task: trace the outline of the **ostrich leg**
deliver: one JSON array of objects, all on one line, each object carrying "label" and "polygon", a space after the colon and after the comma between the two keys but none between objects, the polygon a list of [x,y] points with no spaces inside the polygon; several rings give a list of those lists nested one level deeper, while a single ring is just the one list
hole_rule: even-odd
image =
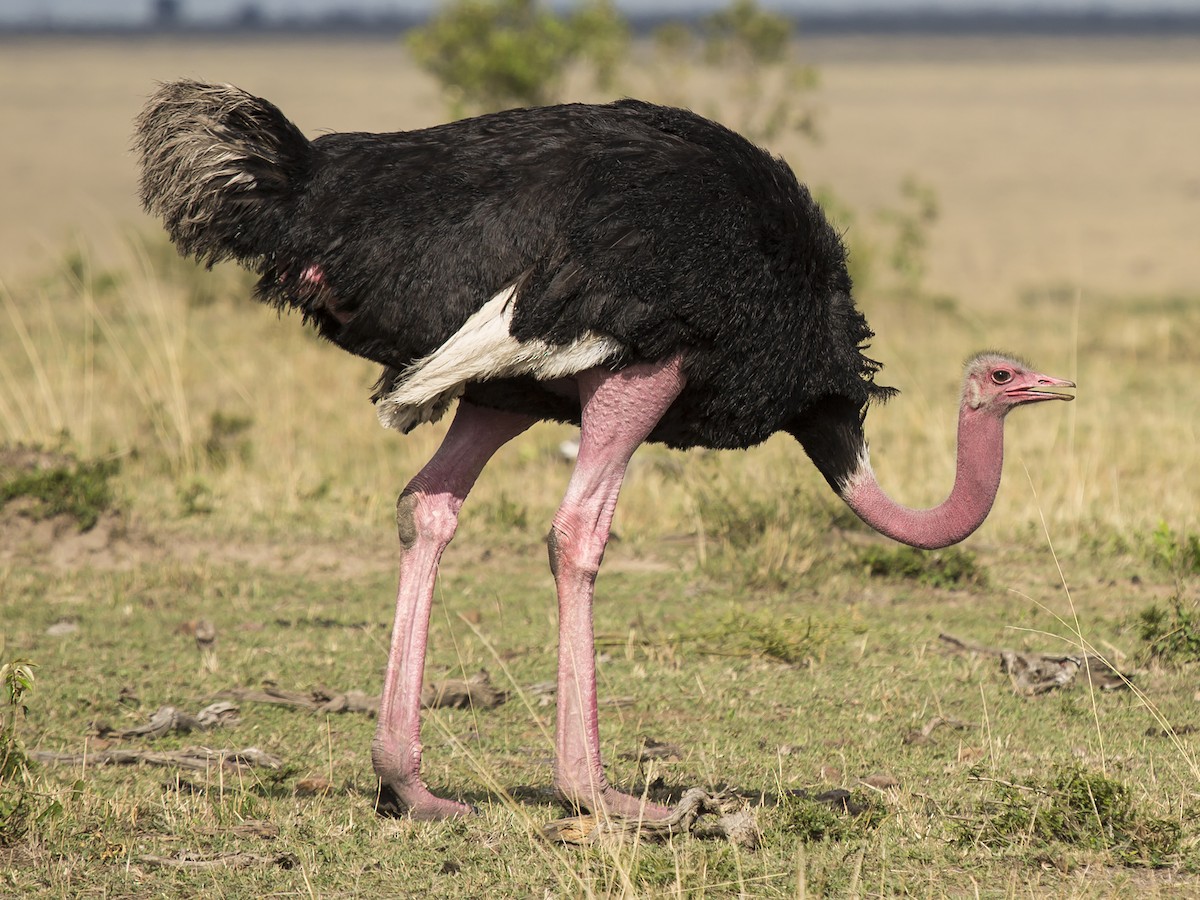
[{"label": "ostrich leg", "polygon": [[600,755],[592,606],[595,579],[609,535],[610,526],[628,462],[638,446],[646,438],[686,384],[678,356],[665,362],[635,365],[617,372],[594,368],[577,377],[583,413],[578,461],[549,536],[550,565],[556,581],[559,609],[559,635],[555,788],[571,806],[635,817],[660,818],[669,810],[615,790],[607,784]]},{"label": "ostrich leg", "polygon": [[439,560],[456,529],[459,509],[485,464],[499,447],[529,427],[535,420],[527,416],[482,409],[461,401],[454,420],[438,452],[401,493],[397,505],[397,526],[402,550],[396,614],[372,754],[374,770],[382,782],[378,810],[381,814],[408,815],[416,819],[439,819],[471,812],[470,806],[434,796],[420,779],[420,701],[429,618]]}]

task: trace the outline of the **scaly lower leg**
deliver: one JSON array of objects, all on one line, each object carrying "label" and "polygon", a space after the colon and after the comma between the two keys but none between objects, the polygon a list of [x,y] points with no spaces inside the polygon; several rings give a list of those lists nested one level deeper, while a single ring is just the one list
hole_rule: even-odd
[{"label": "scaly lower leg", "polygon": [[595,580],[609,535],[612,518],[629,459],[671,405],[685,382],[679,357],[660,363],[635,365],[616,372],[598,369],[581,374],[578,379],[583,412],[579,456],[562,505],[557,513],[549,542],[551,566],[555,576],[559,609],[559,635],[555,787],[571,806],[632,817],[665,818],[669,809],[611,788],[604,774],[600,751],[592,608]]},{"label": "scaly lower leg", "polygon": [[381,782],[379,813],[423,819],[439,819],[471,813],[472,806],[434,796],[421,780],[420,702],[430,610],[440,557],[456,530],[459,510],[484,465],[501,445],[526,429],[534,420],[524,416],[483,409],[462,403],[439,451],[406,488],[397,503],[397,524],[401,547],[401,563],[395,620],[372,754],[373,767]]}]

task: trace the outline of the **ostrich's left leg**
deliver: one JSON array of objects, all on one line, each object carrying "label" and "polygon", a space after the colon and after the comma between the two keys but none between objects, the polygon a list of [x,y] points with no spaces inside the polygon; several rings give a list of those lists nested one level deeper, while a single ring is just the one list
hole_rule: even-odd
[{"label": "ostrich's left leg", "polygon": [[470,813],[470,806],[434,796],[421,781],[420,701],[429,618],[439,560],[456,529],[459,509],[483,467],[499,447],[535,422],[531,417],[484,409],[461,401],[454,420],[438,452],[402,492],[397,504],[397,523],[402,552],[395,623],[372,753],[373,767],[381,782],[379,812],[422,819],[438,819]]},{"label": "ostrich's left leg", "polygon": [[675,400],[685,383],[678,356],[666,362],[631,366],[616,373],[597,368],[578,375],[582,413],[580,445],[575,470],[549,536],[550,562],[557,586],[559,613],[559,636],[555,788],[571,806],[635,817],[662,818],[669,810],[615,790],[607,784],[600,753],[592,607],[594,582],[605,548],[622,481],[631,456]]}]

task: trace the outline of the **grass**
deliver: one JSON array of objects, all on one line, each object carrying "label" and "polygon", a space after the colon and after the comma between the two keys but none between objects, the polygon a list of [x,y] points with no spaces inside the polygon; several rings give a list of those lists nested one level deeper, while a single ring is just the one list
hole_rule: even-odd
[{"label": "grass", "polygon": [[111,480],[120,469],[119,460],[107,459],[81,461],[68,454],[48,454],[36,449],[16,447],[9,450],[7,456],[26,456],[50,463],[29,469],[7,465],[8,460],[0,459],[0,511],[15,501],[23,501],[23,513],[37,519],[64,516],[74,521],[82,532],[95,526],[101,515],[112,507],[114,502]]},{"label": "grass", "polygon": [[934,588],[975,587],[987,587],[986,573],[977,565],[976,554],[953,547],[942,551],[923,552],[907,547],[869,547],[860,554],[859,561],[871,576],[915,581],[919,585]]},{"label": "grass", "polygon": [[1184,811],[1178,808],[1174,816],[1157,818],[1146,814],[1127,785],[1097,772],[1089,772],[1077,766],[1059,767],[1050,777],[1027,779],[1026,783],[999,782],[988,778],[994,796],[983,800],[984,816],[964,829],[964,842],[1003,848],[1075,848],[1109,852],[1122,865],[1155,868],[1177,864],[1183,857],[1182,840]]}]

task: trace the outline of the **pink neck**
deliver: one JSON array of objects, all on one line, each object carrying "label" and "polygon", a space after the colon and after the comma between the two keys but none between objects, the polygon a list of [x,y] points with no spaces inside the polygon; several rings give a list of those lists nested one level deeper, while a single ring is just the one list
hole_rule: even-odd
[{"label": "pink neck", "polygon": [[959,416],[956,478],[950,495],[939,505],[930,509],[912,509],[898,504],[886,496],[878,484],[865,455],[858,471],[847,480],[842,496],[855,513],[873,528],[886,536],[919,549],[937,549],[962,541],[981,525],[991,508],[1000,484],[1003,458],[1003,417],[973,408],[964,403]]}]

